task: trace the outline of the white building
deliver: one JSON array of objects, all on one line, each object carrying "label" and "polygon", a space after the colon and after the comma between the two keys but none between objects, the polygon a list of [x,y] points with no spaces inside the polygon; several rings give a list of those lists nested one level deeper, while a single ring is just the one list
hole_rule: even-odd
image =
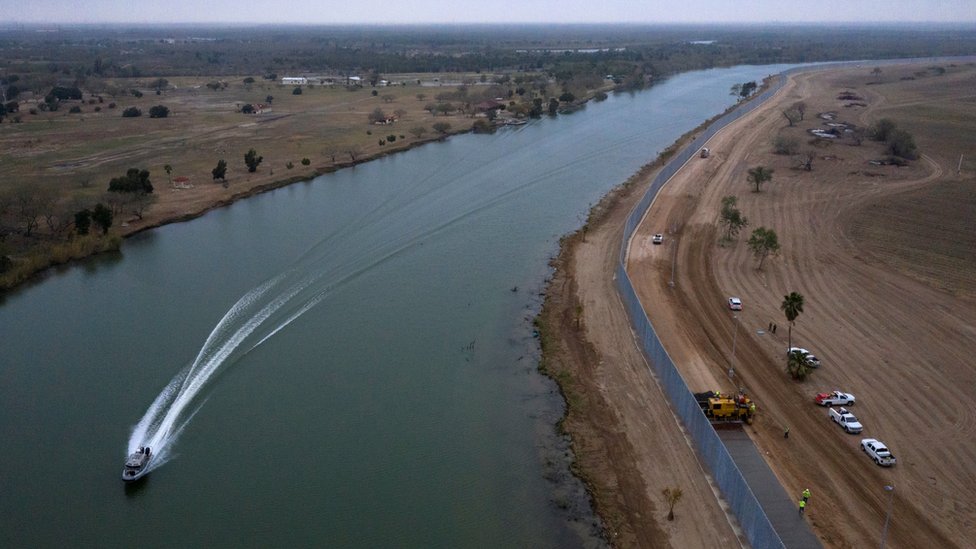
[{"label": "white building", "polygon": [[283,77],[281,81],[282,85],[307,85],[309,80],[305,77]]}]

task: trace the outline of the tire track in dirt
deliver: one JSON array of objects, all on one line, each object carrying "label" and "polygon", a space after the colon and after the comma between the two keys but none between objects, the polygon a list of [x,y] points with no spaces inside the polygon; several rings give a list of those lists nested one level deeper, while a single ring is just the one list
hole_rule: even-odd
[{"label": "tire track in dirt", "polygon": [[[675,195],[708,177],[698,208],[680,239],[677,289],[668,290],[660,259],[633,261],[628,270],[655,326],[666,326],[661,335],[694,391],[716,388],[691,384],[709,378],[732,387],[724,378],[735,324],[723,304],[729,294],[745,298],[735,356],[736,375],[759,402],[760,414],[750,433],[789,492],[797,493],[808,485],[815,493],[808,515],[821,539],[829,546],[857,546],[874,544],[887,506],[883,485],[894,484],[897,523],[892,525],[891,542],[903,546],[964,546],[964,532],[972,531],[974,511],[961,487],[976,486],[973,470],[976,449],[960,432],[964,425],[972,426],[970,389],[976,386],[976,376],[964,357],[973,352],[971,328],[976,322],[972,309],[947,301],[945,295],[889,269],[858,249],[843,228],[859,205],[894,192],[918,188],[942,176],[941,167],[926,158],[929,170],[918,169],[883,184],[844,177],[812,177],[812,181],[785,172],[761,194],[745,193],[742,171],[760,162],[770,134],[777,130],[778,107],[771,105],[738,122],[736,135],[717,135],[711,146],[720,153],[707,162],[724,164],[718,168],[689,164],[663,192],[634,243],[651,234],[653,219],[670,217]],[[732,246],[717,249],[714,214],[724,194],[736,194],[752,228],[762,225],[776,229],[785,250],[759,273],[742,239]],[[859,452],[858,437],[843,434],[810,399],[815,391],[836,386],[859,395],[855,411],[865,425],[865,436],[876,436],[891,445],[900,463],[890,471],[876,467]],[[794,341],[818,352],[825,364],[806,385],[792,382],[785,375],[786,326],[778,305],[788,291],[800,291],[808,301],[794,331]],[[832,90],[802,74],[799,89],[831,96]],[[780,324],[777,335],[756,333],[772,320]],[[941,341],[965,342],[968,350],[947,348]],[[831,107],[812,96],[808,101],[824,111]],[[781,437],[785,425],[791,426],[791,438]]]}]

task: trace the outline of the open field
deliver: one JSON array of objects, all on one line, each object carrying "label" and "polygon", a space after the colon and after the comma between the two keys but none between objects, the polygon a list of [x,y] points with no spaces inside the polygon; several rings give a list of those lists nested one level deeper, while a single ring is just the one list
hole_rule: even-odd
[{"label": "open field", "polygon": [[[976,483],[976,446],[972,445],[971,391],[976,385],[973,283],[976,168],[970,158],[955,172],[973,126],[946,129],[974,114],[973,66],[919,76],[927,67],[889,67],[879,76],[866,68],[802,74],[765,105],[711,139],[712,158],[691,160],[664,188],[631,243],[628,269],[654,326],[692,390],[745,388],[759,403],[757,422],[746,429],[791,495],[810,487],[813,495],[806,515],[827,547],[873,546],[879,542],[887,508],[885,485],[895,486],[890,547],[966,547],[976,524],[976,512],[968,493]],[[671,547],[700,546],[730,530],[710,494],[697,488],[704,478],[692,453],[680,454],[686,445],[666,406],[643,364],[612,281],[622,222],[651,177],[650,171],[606,204],[585,232],[566,242],[542,318],[555,333],[546,349],[547,362],[571,398],[566,427],[574,437],[581,472],[595,492],[599,510],[636,532],[618,540],[618,546],[661,546],[662,528]],[[811,172],[797,168],[797,158],[772,154],[773,139],[782,133],[799,137],[802,149],[811,148],[807,131],[825,124],[816,114],[837,111],[838,119],[860,127],[887,116],[914,135],[923,157],[906,168],[868,163],[883,156],[882,145],[873,141],[818,144]],[[860,436],[844,434],[811,399],[816,392],[835,388],[855,393],[859,399],[852,409],[866,427],[863,436],[881,438],[900,460],[892,470],[876,467],[858,448]],[[779,303],[791,290],[804,294],[806,303],[793,334],[794,343],[814,350],[824,363],[806,382],[795,382],[784,372],[788,330]],[[718,222],[721,197],[734,193],[750,226],[732,243],[721,242]],[[759,225],[776,229],[783,249],[759,270],[745,243],[750,232]],[[678,522],[665,522],[659,492],[668,482],[684,486],[694,521]],[[751,193],[745,171],[757,165],[774,167],[774,179],[759,193]],[[736,321],[724,303],[730,294],[741,297],[733,382],[728,377]],[[801,99],[808,105],[805,120],[790,128],[782,111]],[[845,107],[836,97],[847,89],[863,97],[864,106]],[[946,124],[916,116],[920,108],[938,110]],[[664,231],[665,244],[654,247],[650,236]],[[582,305],[581,331],[575,329],[576,305]],[[649,506],[658,510],[650,521],[643,510]],[[676,287],[669,288],[673,256]],[[779,324],[775,336],[767,331],[770,322]]]},{"label": "open field", "polygon": [[[44,262],[27,257],[45,254],[52,244],[67,239],[74,213],[102,202],[116,211],[112,233],[124,236],[154,226],[196,216],[238,198],[415,146],[450,133],[469,130],[476,121],[475,106],[486,98],[507,97],[509,88],[481,82],[472,75],[460,73],[442,77],[410,74],[386,76],[403,84],[377,87],[315,84],[301,87],[303,94],[293,94],[294,86],[261,79],[246,84],[245,78],[180,77],[170,79],[159,95],[145,85],[150,79],[112,79],[98,84],[115,95],[85,93],[83,100],[66,100],[53,112],[39,108],[44,99],[21,93],[19,111],[7,117],[21,122],[0,124],[0,152],[6,160],[0,167],[0,256],[9,255],[17,267]],[[150,171],[154,202],[141,213],[118,193],[106,193],[110,179],[123,176],[130,167]],[[28,236],[19,197],[28,196],[36,229]],[[264,159],[255,173],[248,172],[243,157],[250,148]],[[226,183],[214,179],[211,173],[220,158],[227,161]],[[377,109],[396,120],[389,124],[372,124],[369,117]],[[156,105],[165,105],[171,113],[166,118],[149,118],[149,110]],[[464,97],[437,99],[443,93],[458,95],[462,81],[471,82]],[[122,111],[131,107],[141,109],[143,116],[123,118]],[[432,114],[431,105],[449,105],[457,109]],[[252,115],[240,111],[247,103],[259,109]],[[226,82],[226,88],[211,89],[207,83]],[[128,92],[139,89],[141,97]],[[439,123],[449,127],[434,130]]]}]

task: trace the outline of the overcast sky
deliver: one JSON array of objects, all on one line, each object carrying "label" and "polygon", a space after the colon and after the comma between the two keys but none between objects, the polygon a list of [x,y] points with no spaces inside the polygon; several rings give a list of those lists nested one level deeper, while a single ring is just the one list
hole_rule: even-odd
[{"label": "overcast sky", "polygon": [[383,24],[433,23],[703,23],[794,22],[854,22],[873,23],[896,22],[976,22],[976,0],[547,0],[518,0],[514,2],[494,2],[482,0],[273,0],[263,3],[220,0],[32,0],[17,2],[11,1],[4,17],[19,22],[101,23],[106,22],[150,23],[360,23]]}]

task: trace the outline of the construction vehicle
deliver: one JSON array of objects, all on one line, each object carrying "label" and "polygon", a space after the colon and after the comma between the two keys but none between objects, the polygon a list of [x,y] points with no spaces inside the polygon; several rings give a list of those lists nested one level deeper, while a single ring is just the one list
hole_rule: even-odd
[{"label": "construction vehicle", "polygon": [[717,392],[709,391],[701,393],[695,393],[695,398],[704,413],[712,423],[725,422],[744,422],[751,425],[756,409],[755,404],[745,393],[741,392],[736,395],[724,394]]}]

